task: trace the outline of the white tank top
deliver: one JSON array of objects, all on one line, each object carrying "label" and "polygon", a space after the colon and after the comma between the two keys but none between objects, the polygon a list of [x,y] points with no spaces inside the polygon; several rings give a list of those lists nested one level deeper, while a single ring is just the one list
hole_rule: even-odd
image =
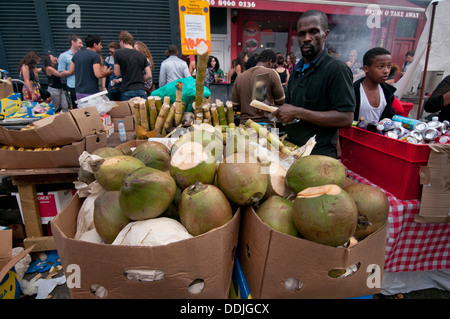
[{"label": "white tank top", "polygon": [[378,89],[380,97],[380,103],[378,107],[371,106],[366,95],[363,85],[361,83],[360,90],[360,106],[359,117],[364,117],[365,120],[370,121],[379,121],[382,114],[387,104],[383,91],[380,84],[378,85]]}]

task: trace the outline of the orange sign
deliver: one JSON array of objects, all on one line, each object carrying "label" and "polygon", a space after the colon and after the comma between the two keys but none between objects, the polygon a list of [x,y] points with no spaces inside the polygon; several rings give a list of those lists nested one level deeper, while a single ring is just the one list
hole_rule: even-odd
[{"label": "orange sign", "polygon": [[208,45],[210,54],[211,52],[210,23],[210,14],[209,3],[208,1],[188,0],[179,0],[180,33],[181,35],[182,53],[186,55],[196,55],[196,48],[199,43],[204,42]]}]

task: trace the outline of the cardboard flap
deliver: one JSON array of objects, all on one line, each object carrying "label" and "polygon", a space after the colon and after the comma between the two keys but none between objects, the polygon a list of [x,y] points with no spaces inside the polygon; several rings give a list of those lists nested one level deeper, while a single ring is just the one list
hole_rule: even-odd
[{"label": "cardboard flap", "polygon": [[83,137],[103,131],[103,123],[101,119],[100,115],[96,107],[86,107],[82,108],[76,109],[70,111]]},{"label": "cardboard flap", "polygon": [[11,268],[31,251],[36,245],[33,245],[16,255],[17,256],[12,257],[12,230],[2,230],[0,233],[0,282]]},{"label": "cardboard flap", "polygon": [[5,98],[14,93],[13,87],[12,84],[12,80],[9,78],[5,80],[0,80],[0,99],[1,99]]},{"label": "cardboard flap", "polygon": [[430,171],[428,166],[421,166],[419,172],[420,180],[420,184],[423,185],[429,185],[430,183]]}]

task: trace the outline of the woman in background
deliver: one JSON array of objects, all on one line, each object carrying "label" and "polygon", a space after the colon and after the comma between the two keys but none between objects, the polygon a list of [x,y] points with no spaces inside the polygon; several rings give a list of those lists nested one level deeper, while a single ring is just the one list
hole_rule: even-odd
[{"label": "woman in background", "polygon": [[[150,69],[152,73],[154,70],[154,64],[152,55],[149,49],[146,44],[140,41],[136,41],[135,44],[135,49],[139,51],[145,55],[150,64]],[[145,81],[144,86],[148,97],[153,89],[153,80],[151,77],[149,80]]]},{"label": "woman in background", "polygon": [[49,53],[43,56],[43,70],[48,79],[48,87],[47,89],[51,96],[51,101],[56,112],[57,111],[68,112],[68,106],[66,97],[65,92],[62,85],[60,73],[57,70],[58,58]]},{"label": "woman in background", "polygon": [[36,66],[40,61],[41,57],[38,53],[34,51],[30,51],[23,57],[19,64],[18,69],[19,75],[25,83],[22,88],[23,98],[25,100],[37,102],[41,102],[42,100],[40,93],[41,86],[39,80],[38,74],[41,70],[40,68],[36,68]]}]

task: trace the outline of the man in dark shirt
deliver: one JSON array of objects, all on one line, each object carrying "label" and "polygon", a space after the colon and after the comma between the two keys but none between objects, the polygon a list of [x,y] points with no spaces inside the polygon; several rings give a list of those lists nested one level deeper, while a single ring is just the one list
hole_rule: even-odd
[{"label": "man in dark shirt", "polygon": [[99,92],[98,79],[109,76],[113,73],[110,67],[106,71],[102,70],[101,59],[99,54],[101,53],[102,46],[100,37],[96,35],[87,35],[85,39],[86,50],[80,50],[73,56],[69,71],[69,74],[75,74],[75,87],[77,100]]},{"label": "man in dark shirt", "polygon": [[145,87],[144,82],[150,79],[152,75],[149,62],[144,54],[134,49],[134,38],[128,31],[120,31],[118,38],[122,49],[116,50],[114,58],[115,62],[114,67],[114,74],[118,77],[122,76],[122,82],[121,89],[122,100],[126,101],[134,97],[140,97],[146,99],[147,95],[145,91]]},{"label": "man in dark shirt", "polygon": [[[286,101],[273,115],[284,123],[289,123],[286,128],[288,140],[302,147],[314,134],[317,143],[310,154],[316,154],[337,157],[337,144],[339,133],[339,128],[346,128],[351,126],[355,108],[355,98],[352,84],[353,78],[351,70],[344,62],[329,54],[325,48],[325,44],[329,33],[327,15],[321,11],[315,10],[308,10],[299,19],[297,24],[298,40],[302,53],[303,58],[297,63],[289,80]],[[296,119],[301,120],[295,123],[290,123]]]},{"label": "man in dark shirt", "polygon": [[424,106],[424,110],[429,113],[433,113],[438,112],[439,121],[443,121],[445,120],[450,121],[450,74],[441,81],[431,95],[426,101]]}]

